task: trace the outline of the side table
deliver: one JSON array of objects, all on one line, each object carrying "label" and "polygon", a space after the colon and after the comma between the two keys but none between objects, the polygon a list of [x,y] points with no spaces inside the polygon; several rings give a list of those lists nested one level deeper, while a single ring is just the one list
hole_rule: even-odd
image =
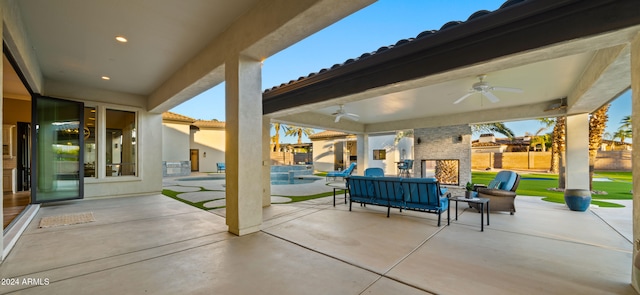
[{"label": "side table", "polygon": [[346,184],[342,183],[330,183],[326,185],[333,187],[333,205],[335,208],[336,202],[336,194],[337,190],[344,190],[344,203],[347,204],[347,194],[348,188]]},{"label": "side table", "polygon": [[[458,202],[462,202],[480,204],[481,226],[481,231],[484,231],[484,214],[485,210],[484,209],[486,204],[487,225],[489,225],[489,215],[490,207],[488,198],[467,198],[459,196],[449,198],[449,202],[448,215],[450,214],[451,205],[451,201],[455,201],[455,219],[458,220]],[[449,226],[449,220],[448,223]]]}]

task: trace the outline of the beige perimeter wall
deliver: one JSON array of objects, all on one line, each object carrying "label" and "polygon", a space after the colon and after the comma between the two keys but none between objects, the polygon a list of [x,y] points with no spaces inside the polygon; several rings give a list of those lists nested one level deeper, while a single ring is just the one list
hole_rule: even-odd
[{"label": "beige perimeter wall", "polygon": [[[515,169],[550,170],[551,152],[508,152],[506,153],[472,153],[471,160],[472,169],[484,169],[488,168],[509,169]],[[595,165],[595,170],[627,171],[631,171],[631,151],[599,151],[597,157]]]}]

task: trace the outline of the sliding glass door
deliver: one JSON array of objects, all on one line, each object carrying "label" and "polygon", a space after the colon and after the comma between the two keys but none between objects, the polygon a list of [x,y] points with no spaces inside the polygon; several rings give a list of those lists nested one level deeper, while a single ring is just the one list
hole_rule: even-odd
[{"label": "sliding glass door", "polygon": [[84,118],[83,114],[84,108],[83,103],[46,97],[36,96],[32,103],[32,134],[33,138],[32,143],[32,203],[39,203],[73,199],[79,199],[83,197],[83,185],[84,171],[81,167],[84,153]]}]

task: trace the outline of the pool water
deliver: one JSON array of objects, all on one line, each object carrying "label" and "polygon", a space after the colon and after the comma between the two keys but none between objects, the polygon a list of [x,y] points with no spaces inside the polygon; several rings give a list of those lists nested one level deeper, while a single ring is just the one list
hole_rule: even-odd
[{"label": "pool water", "polygon": [[[321,178],[294,178],[292,182],[291,182],[287,179],[272,179],[271,182],[272,185],[279,185],[302,184],[306,184],[311,183]],[[202,177],[190,177],[186,178],[176,179],[178,181],[200,181],[219,180],[224,179],[223,177],[215,176],[206,176]]]},{"label": "pool water", "polygon": [[274,185],[281,185],[300,184],[306,184],[311,183],[318,180],[319,179],[311,179],[305,178],[307,179],[299,178],[294,178],[292,182],[291,182],[288,180],[271,180],[271,184]]}]

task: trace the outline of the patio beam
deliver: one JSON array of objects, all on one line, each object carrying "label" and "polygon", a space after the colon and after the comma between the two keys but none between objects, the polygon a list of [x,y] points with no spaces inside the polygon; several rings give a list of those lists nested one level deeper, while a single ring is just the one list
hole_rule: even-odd
[{"label": "patio beam", "polygon": [[615,46],[598,50],[585,70],[580,79],[567,99],[568,108],[567,113],[591,113],[613,99],[617,98],[619,94],[628,89],[631,82],[629,64],[630,51],[627,43]]},{"label": "patio beam", "polygon": [[564,110],[545,111],[553,101],[541,103],[493,109],[482,110],[471,112],[456,114],[444,114],[440,116],[418,118],[371,124],[366,124],[364,132],[373,133],[384,132],[398,130],[421,128],[426,128],[457,125],[493,122],[516,120],[531,119],[564,115]]}]

